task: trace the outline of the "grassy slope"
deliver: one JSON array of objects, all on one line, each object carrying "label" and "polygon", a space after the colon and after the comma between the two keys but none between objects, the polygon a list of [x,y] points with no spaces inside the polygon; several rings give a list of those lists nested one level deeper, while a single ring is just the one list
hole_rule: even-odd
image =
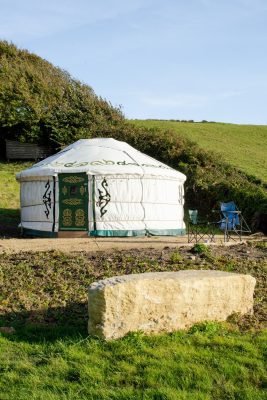
[{"label": "grassy slope", "polygon": [[19,184],[15,178],[15,174],[28,167],[32,164],[24,162],[18,163],[14,163],[0,162],[0,208],[15,209],[19,208]]},{"label": "grassy slope", "polygon": [[267,183],[267,126],[241,125],[218,123],[186,123],[170,121],[142,120],[130,121],[137,126],[152,127],[157,127],[161,129],[171,129],[178,133],[195,142],[200,146],[208,150],[214,151],[222,155],[223,159],[239,169],[262,180]]},{"label": "grassy slope", "polygon": [[0,162],[0,236],[5,235],[7,231],[10,232],[16,233],[17,228],[19,221],[19,184],[15,178],[15,174],[20,171],[29,167],[33,163],[12,163]]}]

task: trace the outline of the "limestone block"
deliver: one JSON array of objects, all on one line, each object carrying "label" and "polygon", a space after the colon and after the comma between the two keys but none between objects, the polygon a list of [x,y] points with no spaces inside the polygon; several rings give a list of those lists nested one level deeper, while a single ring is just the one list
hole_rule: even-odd
[{"label": "limestone block", "polygon": [[89,333],[105,339],[113,339],[122,337],[129,332],[141,330],[147,333],[155,333],[168,332],[187,328],[198,322],[211,320],[216,321],[222,321],[235,312],[242,314],[253,311],[253,296],[256,280],[252,276],[218,271],[198,270],[186,270],[177,272],[165,272],[136,274],[114,277],[94,283],[89,287],[88,300],[89,319],[88,328]]}]

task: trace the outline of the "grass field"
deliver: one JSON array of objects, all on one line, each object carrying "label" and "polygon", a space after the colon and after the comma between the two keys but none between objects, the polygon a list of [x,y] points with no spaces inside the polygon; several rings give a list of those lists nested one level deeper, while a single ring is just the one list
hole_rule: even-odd
[{"label": "grass field", "polygon": [[[243,257],[236,257],[227,249],[221,249],[222,253],[218,256],[215,248],[196,255],[196,260],[191,260],[189,249],[157,251],[134,251],[90,254],[86,253],[66,254],[60,252],[8,254],[2,255],[0,265],[2,287],[0,305],[1,312],[0,325],[14,327],[15,333],[0,334],[0,400],[25,400],[29,398],[40,400],[77,399],[177,400],[212,400],[223,399],[266,400],[266,353],[267,333],[265,329],[266,307],[264,296],[266,281],[266,244],[262,243],[244,252],[242,246],[235,252]],[[140,333],[133,333],[120,340],[105,342],[96,338],[87,336],[86,328],[87,320],[86,299],[88,285],[93,281],[120,274],[187,269],[218,269],[228,271],[250,273],[258,279],[255,297],[255,314],[241,319],[236,315],[230,322],[222,324],[208,322],[196,325],[187,332],[180,331],[170,334],[147,337]]]},{"label": "grass field", "polygon": [[20,191],[19,184],[15,178],[15,174],[28,167],[33,164],[31,163],[22,162],[14,163],[0,162],[0,237],[4,236],[8,233],[16,233],[20,217],[19,210],[20,206],[19,201]]},{"label": "grass field", "polygon": [[[0,254],[0,327],[7,327],[0,334],[0,400],[109,400],[265,400],[267,387],[266,360],[267,333],[266,328],[266,302],[267,250],[265,242],[246,247],[239,246],[235,250],[204,247],[192,260],[190,249],[171,250],[167,248],[163,251],[141,250],[106,253],[79,253],[67,254],[59,252]],[[234,316],[225,324],[206,322],[194,326],[187,332],[180,331],[170,334],[147,337],[139,332],[130,334],[123,339],[107,342],[87,335],[87,288],[91,282],[115,275],[156,271],[177,271],[183,269],[212,269],[252,274],[256,279],[254,316]],[[13,173],[25,168],[28,164],[4,164],[0,165],[0,225],[12,224],[16,227],[19,217],[19,188]],[[14,328],[9,333],[7,328]]]},{"label": "grass field", "polygon": [[220,123],[197,123],[151,120],[131,120],[130,122],[137,126],[151,127],[155,127],[166,130],[170,129],[187,138],[195,142],[201,147],[219,153],[225,161],[250,175],[254,176],[266,183],[267,183],[267,126],[245,125],[239,125]]},{"label": "grass field", "polygon": [[24,162],[10,163],[5,162],[1,161],[0,164],[0,207],[8,209],[19,209],[19,183],[16,181],[15,174],[28,167],[33,164]]},{"label": "grass field", "polygon": [[239,333],[226,333],[223,326],[212,324],[196,327],[191,333],[179,332],[163,336],[145,337],[140,334],[132,334],[121,340],[106,343],[93,338],[87,338],[80,336],[52,342],[32,343],[0,338],[1,351],[0,356],[1,374],[0,381],[0,400],[56,400],[61,399],[76,400],[153,400],[198,400],[219,399],[262,400],[266,399],[266,379],[264,363],[264,357],[267,335],[263,333],[243,335]]}]

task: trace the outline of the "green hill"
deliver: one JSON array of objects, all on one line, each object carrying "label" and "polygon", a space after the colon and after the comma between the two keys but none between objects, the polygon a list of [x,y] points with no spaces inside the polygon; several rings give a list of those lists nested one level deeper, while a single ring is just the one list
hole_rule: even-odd
[{"label": "green hill", "polygon": [[25,50],[20,50],[16,46],[5,41],[0,41],[0,143],[2,147],[4,139],[18,140],[22,142],[43,143],[48,144],[56,148],[84,137],[89,137],[93,134],[114,128],[124,120],[120,110],[96,95],[91,87],[71,77],[69,73],[53,65],[40,57]]},{"label": "green hill", "polygon": [[71,77],[67,72],[55,67],[45,60],[25,50],[20,50],[14,45],[0,40],[0,151],[3,147],[4,139],[13,139],[25,142],[50,144],[56,150],[81,138],[102,137],[112,137],[126,142],[141,151],[185,173],[187,177],[185,188],[186,208],[195,207],[205,213],[218,206],[219,201],[234,200],[250,220],[256,212],[267,212],[267,200],[266,184],[267,180],[266,141],[267,127],[243,126],[225,124],[158,121],[126,121],[120,110],[96,95],[91,87]]},{"label": "green hill", "polygon": [[138,127],[155,128],[174,131],[188,139],[193,141],[206,150],[210,150],[221,155],[224,161],[245,172],[246,174],[251,175],[267,183],[267,126],[241,125],[218,123],[197,123],[155,120],[133,120],[132,123]]}]

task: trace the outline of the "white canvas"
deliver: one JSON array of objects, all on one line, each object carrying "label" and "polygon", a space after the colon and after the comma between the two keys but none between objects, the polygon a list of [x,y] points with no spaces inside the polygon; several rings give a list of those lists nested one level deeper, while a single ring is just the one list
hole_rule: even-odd
[{"label": "white canvas", "polygon": [[[90,139],[78,141],[60,152],[36,164],[32,167],[18,174],[17,178],[21,183],[21,227],[32,230],[51,232],[57,232],[59,228],[59,215],[58,174],[86,172],[88,176],[88,234],[107,235],[117,234],[122,235],[127,232],[131,235],[146,232],[161,232],[166,235],[172,231],[184,230],[185,226],[183,221],[184,187],[185,175],[134,149],[128,144],[111,139]],[[109,197],[107,204],[100,201],[105,189],[108,191]]]},{"label": "white canvas", "polygon": [[32,177],[57,175],[58,173],[85,172],[90,175],[124,175],[128,174],[142,176],[173,177],[182,181],[186,179],[185,175],[154,159],[138,151],[126,143],[107,138],[109,139],[82,139],[65,148],[64,150],[41,161],[32,167],[17,174],[17,179],[20,180]]}]

